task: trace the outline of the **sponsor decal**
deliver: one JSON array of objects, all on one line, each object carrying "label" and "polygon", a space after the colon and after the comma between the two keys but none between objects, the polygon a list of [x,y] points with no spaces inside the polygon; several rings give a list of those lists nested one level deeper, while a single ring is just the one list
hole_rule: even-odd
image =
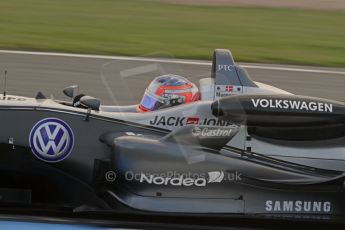
[{"label": "sponsor decal", "polygon": [[231,85],[227,85],[225,88],[226,91],[233,91],[233,86]]},{"label": "sponsor decal", "polygon": [[209,179],[208,177],[208,183],[219,183],[223,181],[224,177],[224,172],[220,171],[215,171],[211,172],[208,172]]},{"label": "sponsor decal", "polygon": [[173,116],[169,117],[165,116],[156,116],[151,120],[149,122],[150,125],[171,126],[177,126],[194,125],[198,125],[219,126],[229,126],[233,124],[227,121],[219,120],[216,118],[205,118],[201,119],[198,117],[177,117]]},{"label": "sponsor decal", "polygon": [[68,124],[61,120],[56,118],[47,118],[37,122],[33,127],[30,133],[29,137],[29,141],[30,147],[34,155],[39,159],[43,161],[52,163],[61,161],[68,157],[71,152],[73,148],[74,142],[74,137],[72,129],[70,128]]},{"label": "sponsor decal", "polygon": [[281,201],[267,200],[265,203],[265,210],[268,212],[298,212],[323,213],[327,213],[331,212],[331,202],[327,201],[300,201],[302,200],[292,201],[291,200]]},{"label": "sponsor decal", "polygon": [[[199,173],[191,172],[185,172],[169,171],[157,173],[148,173],[142,172],[126,171],[123,178],[127,181],[136,181],[140,183],[144,183],[156,185],[162,185],[185,186],[197,186],[201,187],[205,186],[210,183],[220,183],[226,181],[242,181],[242,174],[237,171],[231,171],[227,170],[226,172],[220,171],[203,172]],[[106,178],[108,174],[116,174],[112,171],[107,171],[109,172],[105,174]]]},{"label": "sponsor decal", "polygon": [[297,100],[279,99],[251,99],[251,101],[254,107],[257,108],[259,107],[264,108],[280,109],[293,110],[315,111],[322,112],[327,112],[332,113],[333,111],[333,104],[329,103],[317,102],[309,102]]},{"label": "sponsor decal", "polygon": [[215,93],[217,98],[233,95],[241,94],[242,90],[242,86],[226,85],[216,85],[215,89],[216,89]]},{"label": "sponsor decal", "polygon": [[198,124],[199,122],[199,117],[188,117],[187,120],[186,124],[189,125]]},{"label": "sponsor decal", "polygon": [[167,89],[163,92],[166,93],[162,95],[169,97],[173,97],[175,96],[176,98],[176,95],[173,94],[184,93],[189,93],[190,91],[190,89],[183,89],[175,90]]},{"label": "sponsor decal", "polygon": [[124,133],[128,136],[143,136],[143,134],[131,132],[126,132]]},{"label": "sponsor decal", "polygon": [[192,135],[198,137],[198,136],[205,137],[227,137],[231,136],[232,132],[232,129],[230,128],[225,128],[227,129],[221,128],[217,128],[201,127],[195,126],[192,130]]},{"label": "sponsor decal", "polygon": [[218,71],[223,71],[221,70],[228,71],[233,71],[234,65],[219,64],[217,66]]},{"label": "sponsor decal", "polygon": [[159,185],[183,186],[191,186],[204,187],[211,183],[219,183],[223,181],[224,177],[224,172],[219,171],[216,171],[212,172],[208,172],[208,180],[204,177],[200,177],[194,178],[190,177],[184,178],[183,175],[176,177],[165,177],[157,175],[152,174],[148,175],[142,173],[139,180],[140,183],[143,183]]},{"label": "sponsor decal", "polygon": [[26,101],[26,99],[24,98],[16,97],[7,96],[3,97],[0,97],[0,100],[13,101]]}]

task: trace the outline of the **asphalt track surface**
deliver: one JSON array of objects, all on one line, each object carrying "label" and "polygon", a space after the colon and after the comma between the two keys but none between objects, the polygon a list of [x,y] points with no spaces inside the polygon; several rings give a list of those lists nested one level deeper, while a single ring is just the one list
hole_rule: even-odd
[{"label": "asphalt track surface", "polygon": [[[41,90],[47,97],[52,95],[57,99],[67,99],[62,94],[62,89],[69,85],[78,84],[81,92],[101,99],[103,104],[114,104],[125,105],[139,103],[146,87],[155,76],[170,73],[179,74],[188,78],[197,83],[200,78],[210,77],[211,62],[174,59],[158,59],[150,57],[127,57],[63,54],[51,53],[0,51],[0,93],[4,87],[4,71],[7,70],[7,94],[34,97],[37,92]],[[245,67],[254,80],[275,86],[296,94],[327,98],[345,102],[345,68],[331,68],[273,65],[240,63]]]}]

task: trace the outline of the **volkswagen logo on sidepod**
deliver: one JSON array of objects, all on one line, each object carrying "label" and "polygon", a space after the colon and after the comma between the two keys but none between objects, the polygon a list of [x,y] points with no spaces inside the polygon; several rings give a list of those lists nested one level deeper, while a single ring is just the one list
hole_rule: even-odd
[{"label": "volkswagen logo on sidepod", "polygon": [[35,124],[30,133],[29,140],[30,147],[34,155],[38,158],[43,161],[52,163],[61,161],[68,157],[72,150],[73,149],[74,141],[73,131],[66,122],[56,118],[47,118],[41,120]]}]

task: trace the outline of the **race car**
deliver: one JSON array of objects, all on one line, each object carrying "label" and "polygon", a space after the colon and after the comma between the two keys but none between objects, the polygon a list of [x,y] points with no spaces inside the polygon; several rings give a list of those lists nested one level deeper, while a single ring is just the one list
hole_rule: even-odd
[{"label": "race car", "polygon": [[200,80],[200,100],[147,112],[138,112],[138,105],[122,106],[105,106],[100,100],[90,96],[77,93],[78,86],[70,86],[62,91],[71,101],[61,101],[47,98],[40,92],[33,98],[9,95],[0,95],[0,131],[1,152],[0,161],[1,201],[2,205],[65,207],[75,211],[88,210],[103,212],[117,210],[190,214],[248,214],[345,215],[345,195],[344,191],[345,173],[345,103],[319,98],[295,95],[275,87],[253,81],[243,67],[236,65],[229,50],[217,49],[213,55],[211,77]]}]

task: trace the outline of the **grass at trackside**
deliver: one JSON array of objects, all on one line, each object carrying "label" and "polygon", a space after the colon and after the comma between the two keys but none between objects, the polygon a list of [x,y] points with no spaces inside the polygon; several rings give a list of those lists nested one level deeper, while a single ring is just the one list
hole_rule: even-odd
[{"label": "grass at trackside", "polygon": [[0,0],[0,49],[11,49],[40,50],[83,53],[98,53],[124,55],[141,55],[159,52],[168,53],[176,57],[183,58],[209,59],[214,48],[226,48],[231,49],[236,59],[242,61],[254,62],[287,63],[332,66],[345,66],[345,12],[290,9],[226,7],[222,6],[193,6],[166,4],[155,1],[133,0],[33,0]]}]

